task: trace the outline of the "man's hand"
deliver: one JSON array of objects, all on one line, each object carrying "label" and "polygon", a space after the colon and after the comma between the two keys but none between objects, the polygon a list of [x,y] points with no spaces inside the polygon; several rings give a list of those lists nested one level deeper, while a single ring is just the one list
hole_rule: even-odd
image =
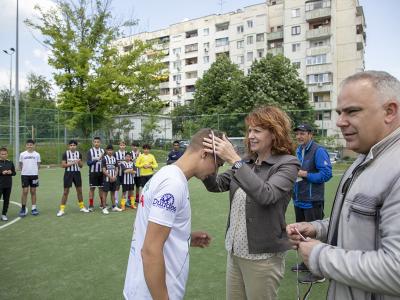
[{"label": "man's hand", "polygon": [[298,250],[300,254],[303,259],[304,263],[309,267],[309,260],[312,249],[317,245],[321,243],[320,241],[313,239],[309,239],[305,242],[300,242],[298,246]]},{"label": "man's hand", "polygon": [[300,223],[296,223],[290,224],[286,226],[286,230],[288,237],[293,249],[298,249],[298,247],[301,241],[302,241],[302,237],[298,234],[298,232],[302,235],[307,238],[315,238],[316,236],[316,232],[315,227],[310,223],[306,222],[302,222]]},{"label": "man's hand", "polygon": [[306,178],[308,174],[308,172],[304,170],[299,170],[298,172],[298,176],[301,177]]},{"label": "man's hand", "polygon": [[193,247],[198,247],[203,248],[208,247],[212,239],[210,235],[206,232],[198,231],[191,233],[191,242],[190,246]]}]

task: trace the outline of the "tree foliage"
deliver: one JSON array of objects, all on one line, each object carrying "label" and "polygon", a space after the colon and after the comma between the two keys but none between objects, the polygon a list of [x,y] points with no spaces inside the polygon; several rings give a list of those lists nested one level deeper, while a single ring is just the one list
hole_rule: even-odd
[{"label": "tree foliage", "polygon": [[110,5],[112,0],[58,0],[55,8],[45,11],[39,6],[35,7],[39,15],[37,21],[25,20],[28,25],[40,31],[45,38],[44,43],[52,52],[48,62],[55,69],[54,80],[60,90],[58,97],[61,109],[77,112],[66,121],[71,128],[81,127],[86,138],[91,134],[91,122],[94,130],[101,128],[114,115],[121,112],[153,112],[160,108],[157,88],[159,80],[155,74],[160,73],[163,66],[157,55],[153,55],[153,60],[142,61],[142,57],[146,52],[151,50],[152,46],[140,41],[135,41],[131,50],[121,55],[113,41],[120,36],[119,25],[111,25],[112,19]]}]

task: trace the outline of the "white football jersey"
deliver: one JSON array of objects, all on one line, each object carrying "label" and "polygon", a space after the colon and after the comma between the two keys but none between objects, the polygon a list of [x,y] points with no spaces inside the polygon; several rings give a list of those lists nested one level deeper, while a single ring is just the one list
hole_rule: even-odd
[{"label": "white football jersey", "polygon": [[32,176],[38,175],[38,165],[41,161],[40,154],[35,151],[31,152],[25,151],[21,153],[20,152],[19,162],[23,164],[22,165],[21,175],[25,175]]},{"label": "white football jersey", "polygon": [[152,299],[144,278],[143,265],[141,251],[146,233],[148,221],[169,227],[171,230],[163,248],[166,272],[166,283],[169,295],[169,299],[183,299],[189,270],[189,251],[191,231],[191,210],[189,198],[188,182],[180,168],[174,165],[170,165],[164,167],[153,176],[143,189],[135,222],[133,236],[130,251],[124,289],[123,292],[125,299]]}]

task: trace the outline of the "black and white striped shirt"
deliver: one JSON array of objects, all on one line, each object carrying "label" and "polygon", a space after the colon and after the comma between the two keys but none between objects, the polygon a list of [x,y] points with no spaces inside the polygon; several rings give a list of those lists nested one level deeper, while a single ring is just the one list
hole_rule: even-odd
[{"label": "black and white striped shirt", "polygon": [[76,162],[76,163],[69,167],[65,168],[65,172],[80,172],[80,168],[77,162],[78,160],[82,160],[82,156],[80,152],[78,151],[73,152],[69,150],[67,150],[63,155],[62,160],[66,162],[67,163],[72,163]]},{"label": "black and white striped shirt", "polygon": [[[136,161],[137,157],[138,158],[141,153],[140,151],[134,152],[135,151],[130,152],[132,153],[132,161],[135,165]],[[140,172],[139,168],[134,167],[136,168],[135,169],[136,173],[135,173],[134,177],[140,177]]]},{"label": "black and white striped shirt", "polygon": [[[119,166],[120,166],[120,163],[125,160],[125,157],[126,151],[124,151],[118,150],[114,155],[116,159]],[[122,168],[119,168],[118,176],[122,176]]]},{"label": "black and white striped shirt", "polygon": [[102,171],[102,164],[101,166],[102,157],[104,154],[104,149],[98,148],[94,148],[93,146],[88,152],[87,158],[87,162],[89,166],[89,173],[101,173]]},{"label": "black and white striped shirt", "polygon": [[[134,174],[130,173],[123,173],[123,180],[122,184],[127,185],[133,185],[134,183]],[[124,162],[121,162],[121,169],[122,171],[129,170],[134,170],[135,168],[134,164],[131,160],[131,162],[122,161]]]},{"label": "black and white striped shirt", "polygon": [[[107,155],[103,158],[102,163],[103,168],[105,168],[108,175],[112,177],[115,177],[117,174],[117,168],[118,166],[116,158],[113,156],[112,156]],[[104,176],[105,183],[110,181],[110,178],[106,176]]]}]

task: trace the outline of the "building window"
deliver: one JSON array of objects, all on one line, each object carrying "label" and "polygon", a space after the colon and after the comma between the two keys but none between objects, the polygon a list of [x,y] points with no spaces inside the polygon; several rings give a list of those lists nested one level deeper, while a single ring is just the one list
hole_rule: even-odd
[{"label": "building window", "polygon": [[197,37],[198,35],[198,30],[196,30],[198,29],[186,32],[186,38],[188,38]]},{"label": "building window", "polygon": [[174,48],[173,51],[174,56],[175,55],[179,55],[181,52],[181,48]]},{"label": "building window", "polygon": [[315,74],[307,75],[307,83],[310,84],[324,83],[328,83],[332,81],[331,76],[332,78],[331,73],[322,73],[318,74]]},{"label": "building window", "polygon": [[185,88],[186,92],[195,92],[195,86],[193,85],[187,85]]},{"label": "building window", "polygon": [[238,26],[237,27],[237,33],[243,33],[244,31],[244,26],[242,25]]},{"label": "building window", "polygon": [[306,3],[305,9],[306,11],[310,11],[322,8],[331,7],[331,1],[329,0],[323,0],[319,1],[315,1]]},{"label": "building window", "polygon": [[291,34],[294,35],[299,35],[301,32],[300,26],[294,26],[292,27],[291,28]]},{"label": "building window", "polygon": [[176,74],[178,75],[173,75],[173,81],[180,81],[181,79],[181,74]]},{"label": "building window", "polygon": [[244,47],[244,40],[239,40],[241,41],[237,41],[237,49],[240,49]]},{"label": "building window", "polygon": [[327,61],[326,57],[328,56],[325,54],[320,54],[322,55],[308,56],[306,59],[307,66],[308,65],[312,65],[325,64]]},{"label": "building window", "polygon": [[238,60],[238,64],[244,64],[244,56],[243,55],[239,55],[237,58]]},{"label": "building window", "polygon": [[264,49],[258,49],[257,52],[257,57],[260,58],[264,57]]},{"label": "building window", "polygon": [[253,61],[253,52],[247,52],[247,61],[249,62]]},{"label": "building window", "polygon": [[208,36],[209,34],[209,28],[204,28],[203,30],[203,34],[204,36]]},{"label": "building window", "polygon": [[203,59],[203,63],[209,63],[209,56],[204,56]]},{"label": "building window", "polygon": [[203,43],[204,52],[208,53],[209,51],[209,42],[205,43]]},{"label": "building window", "polygon": [[328,39],[314,40],[310,41],[310,48],[325,46],[328,46],[329,44],[329,37]]},{"label": "building window", "polygon": [[170,91],[170,89],[168,88],[161,88],[160,91],[160,95],[169,95]]},{"label": "building window", "polygon": [[253,40],[254,40],[253,36],[247,36],[247,43],[248,45],[253,44]]},{"label": "building window", "polygon": [[300,43],[296,43],[292,44],[292,52],[296,52],[300,51]]},{"label": "building window", "polygon": [[301,63],[299,62],[293,62],[293,66],[297,69],[300,69],[301,65]]},{"label": "building window", "polygon": [[192,72],[187,72],[185,73],[186,79],[188,79],[197,78],[198,74],[197,71],[190,71]]},{"label": "building window", "polygon": [[277,32],[284,30],[283,29],[283,25],[278,25],[277,28]]},{"label": "building window", "polygon": [[248,28],[252,28],[253,26],[253,20],[247,20],[247,26]]},{"label": "building window", "polygon": [[185,59],[185,65],[190,65],[199,63],[198,62],[198,58],[196,57],[191,57],[193,58],[189,58]]},{"label": "building window", "polygon": [[188,53],[198,51],[198,44],[196,43],[194,44],[186,45],[185,48],[185,53]]},{"label": "building window", "polygon": [[261,34],[257,34],[256,37],[256,42],[263,42],[264,40],[264,33],[259,33]]},{"label": "building window", "polygon": [[297,9],[292,9],[292,18],[300,17],[300,8],[295,8]]},{"label": "building window", "polygon": [[177,61],[173,62],[173,68],[179,70],[181,66],[181,61]]},{"label": "building window", "polygon": [[331,120],[331,111],[317,111],[315,114],[315,119],[321,121],[326,121]]},{"label": "building window", "polygon": [[181,93],[181,87],[176,87],[178,88],[173,88],[173,94],[174,96],[182,94]]},{"label": "building window", "polygon": [[220,38],[215,40],[216,44],[216,47],[224,46],[229,44],[229,38],[227,37],[223,37],[225,38]]},{"label": "building window", "polygon": [[215,25],[217,33],[219,31],[221,31],[228,30],[229,28],[229,22],[225,22],[223,23],[217,24]]}]

